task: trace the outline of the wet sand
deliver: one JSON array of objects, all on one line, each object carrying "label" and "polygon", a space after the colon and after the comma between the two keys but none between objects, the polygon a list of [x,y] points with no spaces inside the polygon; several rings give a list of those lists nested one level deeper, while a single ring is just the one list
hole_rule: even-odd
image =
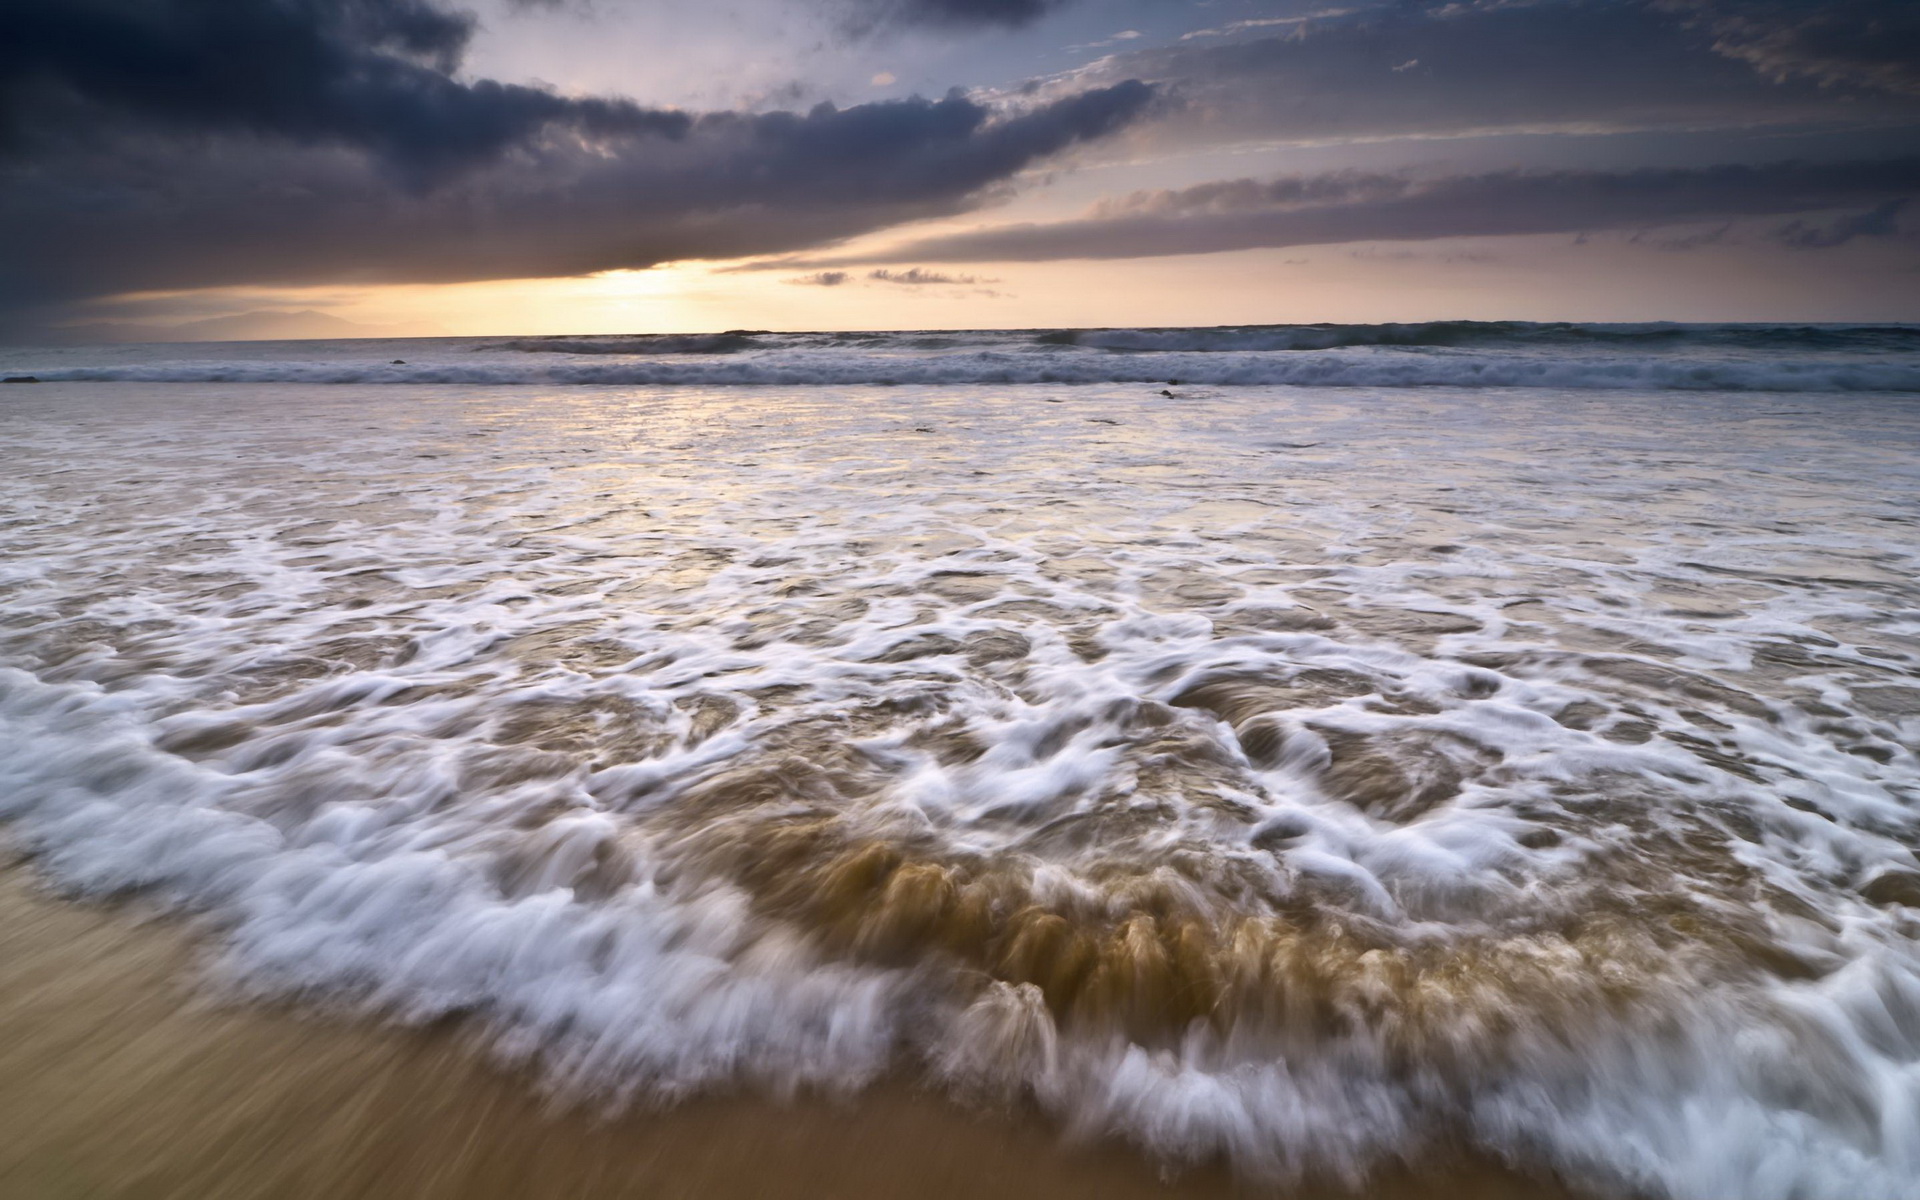
[{"label": "wet sand", "polygon": [[[180,920],[145,917],[136,906],[80,904],[52,896],[18,863],[0,868],[0,1162],[0,1195],[16,1200],[406,1197],[411,1200],[553,1197],[915,1197],[1178,1198],[1273,1195],[1232,1181],[1222,1169],[1190,1170],[1168,1181],[1145,1159],[1119,1146],[1066,1146],[1043,1120],[970,1114],[901,1082],[849,1099],[802,1096],[789,1103],[742,1096],[697,1101],[670,1111],[605,1119],[545,1105],[530,1082],[475,1053],[460,1029],[401,1030],[277,1008],[228,1004],[210,998],[192,930]],[[1552,1199],[1568,1192],[1484,1162],[1464,1159],[1400,1172],[1367,1188],[1368,1198]],[[1290,1200],[1351,1195],[1316,1188],[1285,1193]]]}]

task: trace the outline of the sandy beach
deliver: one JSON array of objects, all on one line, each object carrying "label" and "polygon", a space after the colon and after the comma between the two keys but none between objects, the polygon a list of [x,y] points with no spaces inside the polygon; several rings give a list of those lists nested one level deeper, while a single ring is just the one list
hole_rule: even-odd
[{"label": "sandy beach", "polygon": [[[16,1200],[244,1200],[273,1197],[289,1200],[507,1200],[532,1196],[686,1198],[919,1197],[1182,1199],[1284,1194],[1287,1200],[1344,1200],[1357,1194],[1333,1186],[1280,1193],[1236,1186],[1221,1169],[1194,1169],[1164,1180],[1136,1154],[1115,1145],[1067,1146],[1040,1117],[966,1113],[903,1084],[885,1085],[854,1099],[717,1097],[665,1112],[606,1117],[544,1105],[530,1080],[482,1059],[454,1022],[429,1030],[386,1029],[284,1009],[219,1003],[197,967],[198,947],[186,922],[142,913],[137,906],[80,904],[52,896],[17,862],[0,874],[0,1106],[0,1193]],[[1465,1159],[1387,1174],[1359,1194],[1373,1200],[1444,1196],[1461,1200],[1551,1200],[1572,1194],[1484,1162]]]}]

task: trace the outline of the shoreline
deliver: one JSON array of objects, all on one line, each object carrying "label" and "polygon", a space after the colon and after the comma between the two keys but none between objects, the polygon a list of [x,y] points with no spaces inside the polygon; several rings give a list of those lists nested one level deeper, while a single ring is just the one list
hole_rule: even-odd
[{"label": "shoreline", "polygon": [[[233,1005],[212,998],[198,979],[196,939],[187,921],[63,899],[45,890],[25,861],[0,866],[0,1123],[11,1134],[0,1154],[0,1193],[23,1200],[111,1197],[213,1200],[379,1197],[458,1200],[629,1197],[1020,1197],[1188,1200],[1235,1196],[1333,1200],[1357,1193],[1321,1186],[1278,1190],[1233,1180],[1217,1165],[1187,1170],[1167,1180],[1147,1158],[1120,1144],[1070,1145],[1046,1122],[972,1113],[904,1082],[886,1082],[848,1099],[804,1095],[789,1102],[745,1094],[700,1098],[665,1111],[631,1111],[608,1119],[546,1101],[528,1078],[489,1060],[456,1025],[410,1030],[275,1005]],[[1357,1194],[1369,1199],[1553,1200],[1573,1193],[1482,1158],[1464,1156],[1421,1169],[1395,1168]]]}]

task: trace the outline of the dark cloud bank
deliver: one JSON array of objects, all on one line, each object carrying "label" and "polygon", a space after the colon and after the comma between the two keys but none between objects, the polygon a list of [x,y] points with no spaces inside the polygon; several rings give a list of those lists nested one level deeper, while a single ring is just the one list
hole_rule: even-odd
[{"label": "dark cloud bank", "polygon": [[132,289],[337,280],[437,281],[566,274],[685,258],[764,253],[810,245],[914,218],[958,211],[1030,164],[1123,126],[1147,109],[1154,90],[1138,81],[1119,80],[1006,114],[960,94],[792,112],[690,114],[455,76],[472,20],[425,0],[8,0],[0,17],[0,303],[44,302]]},{"label": "dark cloud bank", "polygon": [[[328,144],[361,148],[415,184],[499,154],[556,126],[597,138],[651,135],[681,139],[691,126],[686,114],[645,109],[621,99],[566,99],[545,90],[485,81],[464,84],[451,78],[473,31],[472,17],[439,9],[424,0],[12,0],[0,8],[0,94],[5,97],[7,147],[19,154],[58,152],[61,132],[77,139],[131,117],[145,134],[251,134],[309,145]],[[65,126],[43,133],[36,127],[48,117]]]},{"label": "dark cloud bank", "polygon": [[1514,171],[1422,179],[1403,175],[1353,172],[1275,179],[1222,181],[1179,190],[1141,192],[1099,205],[1085,219],[1045,224],[1014,225],[919,241],[896,251],[897,256],[948,262],[1123,258],[1354,242],[1637,229],[1724,217],[1768,216],[1867,207],[1825,226],[1796,220],[1779,230],[1781,240],[1810,249],[1838,245],[1855,237],[1894,235],[1907,198],[1920,195],[1919,157],[1819,165],[1794,162],[1695,169]]},{"label": "dark cloud bank", "polygon": [[1135,77],[1166,82],[1183,107],[1183,117],[1167,124],[1170,138],[1239,136],[1303,141],[1386,136],[1444,136],[1514,130],[1610,131],[1920,122],[1920,4],[1899,0],[1404,0],[1384,4],[1327,4],[1329,14],[1285,23],[1227,25],[1163,46],[1111,55],[1078,75],[1080,84]]}]

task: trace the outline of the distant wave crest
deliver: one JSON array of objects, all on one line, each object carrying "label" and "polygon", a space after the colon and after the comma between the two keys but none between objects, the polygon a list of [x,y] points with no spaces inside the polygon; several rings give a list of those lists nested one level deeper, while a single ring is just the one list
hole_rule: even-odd
[{"label": "distant wave crest", "polygon": [[1609,324],[1439,321],[1419,323],[978,331],[784,333],[739,329],[707,334],[659,334],[133,346],[0,353],[4,373],[47,380],[379,384],[679,386],[1052,385],[1144,384],[1160,388],[1252,386],[1607,389],[1797,392],[1920,392],[1920,325],[1845,325]]},{"label": "distant wave crest", "polygon": [[1125,328],[1052,331],[1038,335],[1036,342],[1117,351],[1254,352],[1307,351],[1366,346],[1509,348],[1608,348],[1671,351],[1692,347],[1791,350],[1920,352],[1920,327],[1896,325],[1694,325],[1669,323],[1601,324],[1494,321],[1437,321],[1413,323],[1280,325],[1200,328]]},{"label": "distant wave crest", "polygon": [[1572,358],[1463,353],[1446,355],[1372,354],[1341,351],[1283,357],[1257,353],[1153,352],[1110,357],[1051,358],[980,351],[909,358],[879,358],[858,354],[775,353],[761,356],[528,363],[467,362],[396,365],[332,361],[202,361],[56,369],[39,373],[42,380],[368,384],[801,386],[834,385],[1103,384],[1132,383],[1165,386],[1463,387],[1811,392],[1920,392],[1920,362],[1818,359]]}]

